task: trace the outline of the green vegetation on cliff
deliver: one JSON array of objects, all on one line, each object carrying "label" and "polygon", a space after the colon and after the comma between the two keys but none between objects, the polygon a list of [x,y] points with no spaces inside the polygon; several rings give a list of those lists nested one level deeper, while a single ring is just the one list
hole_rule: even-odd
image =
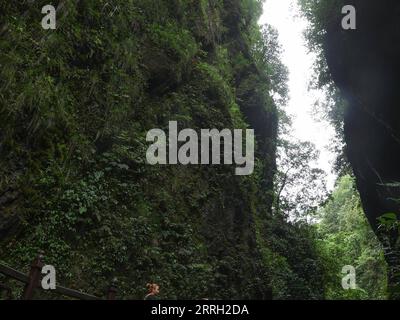
[{"label": "green vegetation on cliff", "polygon": [[[99,295],[113,276],[119,278],[119,293],[121,298],[143,298],[146,283],[150,281],[160,283],[165,298],[265,298],[290,296],[290,290],[280,288],[297,273],[286,257],[286,243],[275,249],[271,243],[286,235],[270,234],[278,111],[272,96],[273,92],[284,95],[285,91],[276,60],[269,62],[264,52],[267,33],[262,34],[257,24],[262,1],[250,0],[137,0],[123,1],[58,1],[58,29],[52,33],[40,27],[41,8],[47,1],[0,3],[2,37],[0,41],[0,165],[0,207],[0,257],[3,262],[24,270],[39,250],[45,250],[46,262],[56,266],[60,283]],[[256,173],[249,177],[236,177],[230,167],[149,166],[145,164],[146,132],[153,128],[166,128],[170,120],[178,121],[180,128],[254,128],[257,136]],[[273,49],[267,52],[275,58]]]}]

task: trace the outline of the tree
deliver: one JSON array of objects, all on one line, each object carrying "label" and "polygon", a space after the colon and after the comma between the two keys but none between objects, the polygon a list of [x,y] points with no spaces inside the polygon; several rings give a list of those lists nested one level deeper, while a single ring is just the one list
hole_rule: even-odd
[{"label": "tree", "polygon": [[325,172],[315,166],[315,161],[318,159],[319,153],[311,142],[281,140],[278,149],[278,171],[275,180],[275,184],[276,196],[274,208],[275,213],[279,214],[281,213],[293,219],[309,222],[310,215],[326,197]]},{"label": "tree", "polygon": [[288,97],[288,68],[282,63],[281,56],[283,51],[278,39],[279,35],[277,30],[273,27],[271,25],[265,24],[262,28],[258,39],[255,44],[253,52],[256,64],[268,77],[270,93],[278,107],[282,107],[287,103]]}]

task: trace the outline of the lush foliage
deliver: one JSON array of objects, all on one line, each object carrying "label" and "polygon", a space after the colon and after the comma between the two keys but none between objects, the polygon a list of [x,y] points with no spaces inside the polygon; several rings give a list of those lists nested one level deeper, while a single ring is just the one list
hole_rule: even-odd
[{"label": "lush foliage", "polygon": [[[382,248],[371,228],[363,212],[358,194],[355,188],[354,179],[347,175],[341,178],[329,201],[318,212],[321,218],[317,226],[317,241],[318,251],[323,261],[325,294],[326,299],[386,299],[387,268]],[[352,265],[356,270],[357,290],[342,290],[341,281],[345,274],[340,272],[345,265]]]}]

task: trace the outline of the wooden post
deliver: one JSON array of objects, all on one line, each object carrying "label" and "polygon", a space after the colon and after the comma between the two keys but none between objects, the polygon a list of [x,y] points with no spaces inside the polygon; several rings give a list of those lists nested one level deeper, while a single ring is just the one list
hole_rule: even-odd
[{"label": "wooden post", "polygon": [[109,287],[108,286],[107,296],[107,300],[114,300],[116,299],[117,287],[117,280],[118,279],[114,278],[111,283]]},{"label": "wooden post", "polygon": [[39,286],[39,282],[42,268],[44,264],[43,265],[43,260],[44,256],[42,252],[40,252],[36,259],[32,263],[29,275],[29,281],[25,286],[22,299],[25,300],[31,300],[33,296],[34,290]]}]

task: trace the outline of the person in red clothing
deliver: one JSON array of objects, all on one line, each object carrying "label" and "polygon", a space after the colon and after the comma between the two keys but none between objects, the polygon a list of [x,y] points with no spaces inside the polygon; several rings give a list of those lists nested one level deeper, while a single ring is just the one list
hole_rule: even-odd
[{"label": "person in red clothing", "polygon": [[157,295],[159,294],[160,288],[158,284],[152,283],[148,283],[147,286],[148,290],[148,294],[145,296],[144,300],[156,300],[158,299]]}]

